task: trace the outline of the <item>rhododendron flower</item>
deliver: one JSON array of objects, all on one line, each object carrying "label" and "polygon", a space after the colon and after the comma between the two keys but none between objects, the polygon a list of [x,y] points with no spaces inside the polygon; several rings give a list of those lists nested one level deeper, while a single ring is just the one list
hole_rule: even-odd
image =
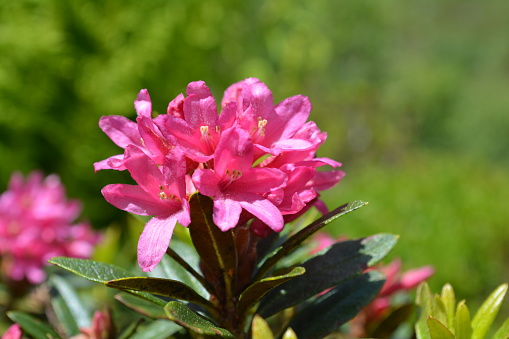
[{"label": "rhododendron flower", "polygon": [[34,172],[24,181],[21,174],[15,173],[10,180],[7,191],[0,195],[0,254],[4,273],[11,279],[17,281],[26,278],[29,282],[34,284],[42,282],[45,278],[43,267],[50,258],[56,256],[66,256],[82,258],[90,257],[94,245],[98,240],[98,235],[92,231],[86,221],[73,225],[74,220],[78,217],[81,207],[79,201],[66,199],[64,188],[56,175],[51,175],[45,178],[38,172]]},{"label": "rhododendron flower", "polygon": [[299,216],[314,204],[324,213],[325,205],[319,199],[319,191],[334,186],[345,174],[340,170],[318,171],[319,167],[328,166],[335,168],[342,164],[327,158],[316,158],[315,153],[326,138],[326,133],[320,131],[313,122],[306,122],[312,107],[307,97],[298,94],[275,104],[269,88],[257,79],[250,77],[231,86],[224,92],[219,113],[215,99],[204,81],[191,82],[186,89],[186,95],[181,94],[169,103],[167,112],[152,119],[151,102],[146,89],[139,92],[135,105],[138,116],[135,123],[123,117],[114,116],[101,118],[100,127],[116,144],[125,149],[124,154],[114,156],[95,164],[95,170],[106,169],[128,170],[138,185],[109,185],[103,191],[106,200],[119,208],[137,214],[154,216],[145,227],[139,242],[138,251],[139,262],[144,270],[150,270],[158,263],[165,251],[177,221],[185,226],[190,224],[188,198],[196,191],[213,199],[213,221],[223,232],[251,221],[250,230],[261,237],[282,230],[286,221]]},{"label": "rhododendron flower", "polygon": [[162,258],[167,248],[177,221],[186,226],[190,224],[189,204],[186,199],[185,186],[185,161],[180,150],[176,149],[165,157],[163,167],[159,168],[141,149],[131,145],[126,147],[126,156],[124,164],[138,185],[112,184],[103,188],[102,193],[107,201],[118,208],[139,215],[154,216],[146,225],[140,237],[138,245],[138,261],[141,268],[145,271],[152,270]]},{"label": "rhododendron flower", "polygon": [[22,334],[21,327],[18,325],[20,324],[12,324],[8,329],[2,336],[1,339],[22,339]]}]

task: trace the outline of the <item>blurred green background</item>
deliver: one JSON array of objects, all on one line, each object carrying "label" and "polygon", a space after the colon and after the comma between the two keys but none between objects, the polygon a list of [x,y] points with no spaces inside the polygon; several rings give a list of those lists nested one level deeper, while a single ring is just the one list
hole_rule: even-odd
[{"label": "blurred green background", "polygon": [[156,111],[164,112],[169,101],[184,90],[189,81],[205,80],[218,99],[227,86],[248,76],[258,77],[272,89],[276,102],[295,94],[309,95],[314,107],[311,118],[330,135],[320,154],[343,162],[347,175],[337,188],[323,195],[331,208],[358,198],[371,203],[328,228],[334,235],[364,236],[383,231],[402,235],[393,256],[402,256],[405,268],[431,264],[438,270],[430,285],[435,289],[450,281],[461,298],[485,297],[499,284],[509,280],[509,229],[508,225],[509,177],[509,37],[508,5],[506,1],[346,1],[232,0],[214,1],[180,0],[120,1],[0,0],[0,188],[3,192],[12,172],[41,169],[46,173],[58,173],[68,190],[68,195],[85,201],[84,215],[98,228],[125,222],[126,214],[105,203],[99,191],[105,184],[128,181],[126,173],[111,171],[93,172],[92,164],[120,151],[97,127],[101,115],[124,115],[135,118],[133,102],[140,88],[148,88]]}]

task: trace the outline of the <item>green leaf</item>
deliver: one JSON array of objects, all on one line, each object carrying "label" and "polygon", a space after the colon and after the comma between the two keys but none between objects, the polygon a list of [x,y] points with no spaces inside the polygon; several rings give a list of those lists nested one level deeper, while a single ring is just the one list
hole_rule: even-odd
[{"label": "green leaf", "polygon": [[408,320],[412,314],[416,311],[417,307],[415,304],[405,304],[400,306],[395,309],[384,319],[379,323],[373,331],[369,333],[369,336],[375,338],[390,338],[393,333],[397,330],[399,326]]},{"label": "green leaf", "polygon": [[176,301],[169,301],[165,307],[165,311],[169,319],[186,328],[203,335],[217,335],[226,338],[235,338],[228,330],[218,327],[208,319],[192,310],[183,303]]},{"label": "green leaf", "polygon": [[499,310],[508,288],[508,284],[502,284],[496,289],[492,293],[483,303],[477,312],[472,321],[472,339],[480,339],[485,337],[491,326]]},{"label": "green leaf", "polygon": [[56,317],[56,326],[58,326],[64,331],[66,335],[70,337],[76,335],[80,333],[79,328],[77,323],[65,302],[63,298],[59,295],[51,298],[51,305]]},{"label": "green leaf", "polygon": [[228,291],[232,291],[232,279],[236,276],[237,262],[237,253],[233,234],[231,230],[224,232],[219,229],[213,222],[212,218],[213,208],[213,200],[207,197],[197,193],[192,195],[190,199],[191,215],[192,222],[189,226],[190,234],[193,244],[199,254],[202,261],[214,277],[218,277],[224,286],[218,286]]},{"label": "green leaf", "polygon": [[117,279],[105,283],[106,286],[118,289],[125,290],[142,291],[163,296],[188,301],[209,308],[213,308],[212,304],[207,300],[202,297],[189,287],[179,281],[167,279],[146,277],[131,277],[127,278]]},{"label": "green leaf", "polygon": [[378,294],[385,281],[384,275],[376,271],[369,271],[343,283],[321,296],[298,312],[289,325],[297,334],[298,338],[322,338],[329,333],[335,330],[341,325],[351,319]]},{"label": "green leaf", "polygon": [[284,333],[282,337],[282,339],[298,339],[297,335],[296,334],[293,330],[292,328],[288,328]]},{"label": "green leaf", "polygon": [[254,283],[247,288],[240,296],[237,308],[237,312],[240,317],[242,317],[248,309],[260,300],[267,293],[272,289],[289,280],[298,276],[302,275],[307,271],[302,267],[296,267],[292,269],[288,269],[289,273],[284,273],[268,278],[263,279]]},{"label": "green leaf", "polygon": [[505,339],[509,338],[509,319],[508,317],[500,327],[492,338],[493,339]]},{"label": "green leaf", "polygon": [[315,221],[291,237],[282,245],[278,251],[264,262],[257,273],[254,280],[261,280],[275,264],[294,250],[305,240],[326,225],[336,219],[363,206],[367,205],[367,202],[359,201],[355,201],[343,205],[328,213]]},{"label": "green leaf", "polygon": [[434,339],[455,339],[454,335],[453,335],[445,325],[437,319],[431,316],[429,316],[427,320],[427,322],[431,338]]},{"label": "green leaf", "polygon": [[304,275],[294,279],[274,289],[262,300],[258,311],[263,317],[268,317],[284,309],[297,304],[323,291],[357,275],[361,274],[364,270],[380,261],[393,247],[397,241],[397,236],[386,234],[381,234],[361,239],[339,242],[302,264],[306,271]]},{"label": "green leaf", "polygon": [[53,339],[62,338],[47,324],[43,323],[37,319],[25,313],[16,311],[12,311],[7,313],[8,316],[11,320],[20,325],[24,332],[31,335],[34,339]]},{"label": "green leaf", "polygon": [[132,335],[127,338],[132,339],[148,339],[146,338],[155,339],[167,339],[173,334],[180,330],[182,327],[175,323],[169,320],[164,320],[160,319],[151,322],[148,324],[138,327]]},{"label": "green leaf", "polygon": [[464,299],[458,303],[456,314],[456,325],[455,334],[457,339],[471,339],[472,330],[470,313],[466,305]]},{"label": "green leaf", "polygon": [[443,301],[440,296],[435,294],[433,302],[433,314],[430,314],[440,322],[444,324],[447,324],[447,320],[446,309]]},{"label": "green leaf", "polygon": [[[123,278],[132,277],[132,274],[122,268],[109,264],[102,263],[91,260],[62,257],[56,257],[49,260],[48,262],[65,269],[88,280],[103,283],[113,280]],[[164,306],[167,303],[163,300],[155,297],[148,293],[144,292],[132,291],[131,293],[154,303]]]},{"label": "green leaf", "polygon": [[139,313],[148,317],[155,319],[167,319],[167,317],[163,306],[157,305],[153,303],[149,302],[134,295],[127,293],[122,293],[115,295],[115,299],[116,299],[126,306]]},{"label": "green leaf", "polygon": [[252,339],[272,339],[275,337],[274,336],[268,324],[261,316],[257,315],[256,314],[253,318],[251,330],[252,335]]},{"label": "green leaf", "polygon": [[427,319],[432,313],[432,298],[430,290],[428,285],[425,281],[418,286],[417,291],[416,302],[420,307],[420,313],[418,321],[416,323],[415,328],[417,339],[430,339],[430,335],[427,323]]},{"label": "green leaf", "polygon": [[55,287],[58,292],[67,306],[72,316],[76,321],[77,325],[84,328],[89,327],[91,323],[91,315],[83,304],[78,295],[71,284],[65,279],[59,276],[55,275],[50,278],[51,284]]},{"label": "green leaf", "polygon": [[447,319],[447,324],[448,328],[453,329],[456,327],[455,324],[456,301],[454,290],[450,284],[446,283],[443,287],[441,293],[441,297],[444,306]]}]

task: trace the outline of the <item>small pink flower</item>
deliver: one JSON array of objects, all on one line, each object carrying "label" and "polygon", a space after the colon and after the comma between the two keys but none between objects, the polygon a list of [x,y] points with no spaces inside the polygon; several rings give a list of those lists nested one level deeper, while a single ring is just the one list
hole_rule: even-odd
[{"label": "small pink flower", "polygon": [[153,216],[145,226],[138,243],[138,261],[141,268],[145,271],[151,270],[159,263],[167,248],[172,236],[173,230],[177,222],[184,226],[188,226],[190,222],[189,204],[186,199],[185,160],[181,150],[176,148],[165,157],[162,168],[158,167],[143,151],[132,145],[126,148],[125,166],[138,185],[116,184],[108,185],[101,190],[106,200],[117,208],[139,215]]},{"label": "small pink flower", "polygon": [[22,332],[20,326],[17,324],[12,324],[8,329],[2,336],[1,339],[22,339]]},{"label": "small pink flower", "polygon": [[112,320],[109,312],[105,311],[96,311],[93,317],[91,326],[88,328],[80,328],[81,334],[72,337],[71,339],[106,339],[111,337],[112,325]]},{"label": "small pink flower", "polygon": [[81,207],[78,201],[66,199],[64,188],[56,175],[51,175],[45,178],[38,172],[33,172],[24,183],[22,175],[16,172],[12,177],[7,191],[0,195],[0,254],[2,258],[5,274],[11,279],[15,281],[26,279],[33,284],[42,282],[46,277],[43,268],[51,257],[58,256],[68,256],[82,258],[86,258],[90,256],[93,250],[93,246],[98,240],[98,235],[93,232],[87,223],[83,222],[73,225],[73,221],[78,217]]}]

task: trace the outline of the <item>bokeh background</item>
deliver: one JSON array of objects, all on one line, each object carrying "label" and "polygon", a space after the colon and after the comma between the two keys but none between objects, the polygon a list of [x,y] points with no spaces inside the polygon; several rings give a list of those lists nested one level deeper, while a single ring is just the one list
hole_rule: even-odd
[{"label": "bokeh background", "polygon": [[250,76],[259,78],[272,89],[276,102],[298,93],[309,96],[314,107],[311,117],[329,136],[320,154],[343,162],[347,177],[324,197],[330,208],[358,198],[371,204],[331,225],[331,234],[358,237],[384,231],[402,235],[393,256],[402,257],[405,269],[432,263],[438,271],[430,283],[435,290],[445,282],[452,282],[459,297],[478,301],[503,282],[509,281],[509,207],[509,35],[508,2],[463,0],[423,1],[227,0],[217,1],[179,0],[123,1],[0,0],[0,190],[4,190],[12,171],[30,172],[35,169],[60,175],[70,197],[82,199],[85,206],[83,214],[98,229],[126,223],[126,214],[105,203],[99,191],[107,183],[128,182],[127,174],[114,171],[93,172],[92,164],[120,151],[97,127],[101,115],[122,115],[135,118],[133,102],[140,88],[148,88],[156,111],[164,112],[169,101],[184,90],[189,81],[205,80],[218,99],[228,85]]}]

